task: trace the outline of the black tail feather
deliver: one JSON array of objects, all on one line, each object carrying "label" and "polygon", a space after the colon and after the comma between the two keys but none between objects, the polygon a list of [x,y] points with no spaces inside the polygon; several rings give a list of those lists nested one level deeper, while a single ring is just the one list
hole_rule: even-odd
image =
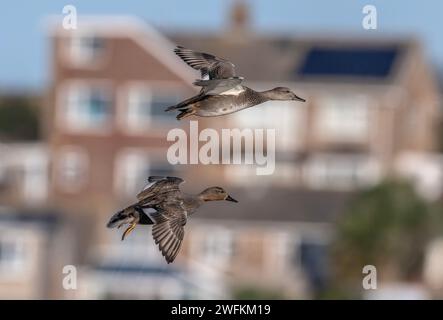
[{"label": "black tail feather", "polygon": [[202,91],[197,95],[192,97],[181,102],[176,105],[168,107],[165,110],[165,112],[173,111],[174,110],[186,108],[189,105],[193,103],[197,102],[203,98],[204,96],[203,92]]},{"label": "black tail feather", "polygon": [[186,108],[187,109],[183,109],[179,110],[182,111],[176,116],[177,120],[180,120],[184,118],[193,114],[194,114],[194,111],[192,109]]}]

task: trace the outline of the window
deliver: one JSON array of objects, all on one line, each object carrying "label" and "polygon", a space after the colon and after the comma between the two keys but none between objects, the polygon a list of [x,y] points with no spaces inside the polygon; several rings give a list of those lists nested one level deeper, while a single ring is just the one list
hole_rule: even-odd
[{"label": "window", "polygon": [[166,162],[156,161],[148,157],[147,152],[140,150],[124,150],[118,158],[117,156],[116,169],[116,190],[119,194],[123,194],[125,196],[132,196],[142,190],[142,189],[147,183],[147,178],[152,175],[167,176],[174,175],[174,167]]},{"label": "window", "polygon": [[0,275],[7,275],[8,278],[12,274],[16,274],[22,272],[26,266],[24,244],[20,239],[17,239],[3,235],[0,238]]},{"label": "window", "polygon": [[[295,249],[299,252],[299,257],[301,265],[305,274],[313,291],[318,292],[324,289],[327,283],[328,277],[328,270],[327,266],[329,265],[328,256],[328,247],[324,243],[320,243],[315,241],[311,241],[307,239],[303,239],[301,243],[299,248]],[[298,260],[295,264],[298,265]]]},{"label": "window", "polygon": [[123,124],[127,130],[137,133],[140,132],[145,131],[151,127],[157,125],[161,125],[168,122],[173,122],[176,118],[165,112],[165,108],[177,104],[181,100],[179,95],[172,94],[168,93],[156,92],[145,86],[133,86],[128,90],[127,97],[127,109],[125,113],[126,119]]},{"label": "window", "polygon": [[96,130],[104,127],[109,124],[109,121],[111,117],[111,101],[108,92],[103,87],[99,86],[73,85],[68,88],[65,106],[64,119],[69,128],[80,130]]},{"label": "window", "polygon": [[86,152],[79,148],[75,147],[65,147],[60,153],[57,162],[57,169],[56,176],[58,180],[58,184],[66,191],[70,192],[74,192],[81,188],[87,180],[88,174],[88,162],[89,160]]},{"label": "window", "polygon": [[367,100],[362,96],[358,96],[356,97],[332,97],[324,98],[318,108],[317,131],[322,140],[327,140],[351,142],[358,142],[366,139],[368,135],[369,122]]},{"label": "window", "polygon": [[286,150],[291,151],[303,147],[303,143],[305,127],[305,114],[306,110],[304,107],[293,102],[286,102],[280,101],[278,102],[268,102],[260,106],[259,105],[260,110],[253,108],[247,109],[235,114],[235,116],[239,126],[245,128],[267,128],[276,130],[276,148],[279,150]]},{"label": "window", "polygon": [[233,253],[233,238],[232,233],[228,230],[222,228],[218,228],[206,234],[203,244],[203,260],[207,263],[214,264],[218,266],[228,263],[230,258]]},{"label": "window", "polygon": [[73,64],[82,66],[83,65],[93,64],[95,62],[101,57],[104,51],[105,47],[105,39],[92,35],[79,35],[77,34],[69,38],[69,56],[70,60]]},{"label": "window", "polygon": [[287,272],[290,267],[292,267],[291,263],[293,263],[293,250],[298,244],[299,238],[297,234],[292,230],[282,230],[280,231],[272,231],[267,233],[264,238],[264,252],[263,259],[264,264],[269,272],[272,273]]},{"label": "window", "polygon": [[259,176],[256,174],[258,165],[247,165],[243,164],[239,165],[229,166],[225,168],[224,173],[225,178],[231,183],[240,186],[251,186],[259,184],[263,186],[272,185],[288,185],[293,186],[299,182],[300,170],[299,164],[293,161],[277,160],[275,164],[275,170],[272,174]]},{"label": "window", "polygon": [[393,46],[377,48],[373,47],[351,47],[331,48],[319,46],[312,46],[306,55],[305,61],[297,71],[300,76],[327,76],[336,78],[345,76],[350,77],[385,78],[389,76],[397,57],[400,53],[399,48]]},{"label": "window", "polygon": [[[153,93],[152,97],[151,106],[151,116],[155,118],[156,120],[160,119],[165,120],[171,120],[171,117],[171,116],[166,114],[164,110],[168,107],[171,106],[178,104],[182,100],[179,95],[174,95],[163,93]],[[172,117],[173,120],[175,121],[174,117]]]},{"label": "window", "polygon": [[46,199],[47,195],[48,176],[47,171],[48,162],[47,155],[43,152],[38,152],[38,151],[29,155],[31,156],[24,159],[23,182],[23,194],[26,201],[28,203],[42,202]]},{"label": "window", "polygon": [[123,160],[122,185],[122,190],[125,195],[129,196],[138,193],[143,187],[147,183],[147,179],[149,176],[150,165],[148,157],[146,155],[139,153],[133,153],[126,156],[126,160]]},{"label": "window", "polygon": [[308,161],[304,171],[304,176],[308,185],[313,188],[318,189],[348,190],[357,187],[370,185],[377,182],[380,176],[380,169],[376,160],[363,155],[322,154],[314,156]]}]

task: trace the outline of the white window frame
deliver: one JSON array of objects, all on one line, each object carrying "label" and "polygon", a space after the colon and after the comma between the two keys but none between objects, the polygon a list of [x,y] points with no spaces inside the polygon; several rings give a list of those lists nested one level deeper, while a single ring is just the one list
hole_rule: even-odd
[{"label": "white window frame", "polygon": [[[111,85],[108,80],[89,80],[85,81],[81,80],[69,80],[64,83],[58,88],[56,114],[56,121],[60,130],[78,134],[97,134],[104,135],[109,134],[112,128],[112,122],[114,111],[113,94]],[[95,89],[101,90],[109,105],[109,113],[103,123],[88,122],[81,111],[81,106],[75,106],[74,102],[84,99],[88,91],[90,92]]]},{"label": "white window frame", "polygon": [[23,186],[23,195],[27,202],[34,203],[41,203],[47,199],[48,187],[48,156],[46,150],[35,150],[34,152],[30,152],[30,156],[24,159],[23,160],[24,177]]},{"label": "white window frame", "polygon": [[315,129],[320,140],[331,142],[364,142],[368,140],[369,136],[370,115],[369,102],[367,97],[363,95],[340,96],[335,95],[321,97],[317,106],[316,121]]},{"label": "white window frame", "polygon": [[[203,236],[203,240],[200,257],[202,261],[206,264],[216,265],[218,267],[223,267],[228,265],[232,258],[235,248],[234,249],[235,240],[233,231],[223,227],[213,227]],[[208,252],[208,245],[211,251],[212,252]]]},{"label": "white window frame", "polygon": [[381,177],[381,169],[379,161],[370,156],[364,155],[327,154],[316,154],[309,159],[304,167],[303,173],[305,182],[310,188],[315,189],[346,190],[351,190],[357,187],[369,186],[378,182]]},{"label": "white window frame", "polygon": [[270,129],[275,129],[276,133],[276,148],[281,151],[294,151],[303,149],[305,144],[306,124],[307,108],[302,105],[297,105],[292,101],[269,101],[256,108],[250,108],[234,114],[235,120],[238,127],[247,128]]},{"label": "white window frame", "polygon": [[[103,66],[104,62],[108,60],[109,54],[106,47],[107,45],[108,39],[93,32],[83,32],[77,29],[75,32],[71,32],[68,37],[62,38],[62,52],[65,62],[70,66],[77,68],[97,69]],[[91,47],[84,46],[85,39],[91,39],[93,38],[97,38],[104,42],[104,47],[100,53],[98,54],[92,51]]]},{"label": "white window frame", "polygon": [[[134,148],[122,148],[115,158],[114,169],[114,191],[117,196],[129,197],[133,197],[134,193],[138,193],[148,183],[147,179],[149,175],[156,174],[155,170],[157,164],[164,162],[165,165],[171,165],[160,155],[164,152],[163,148],[156,150],[157,149]],[[147,173],[144,177],[146,183],[138,184],[141,173]],[[177,166],[170,166],[175,171],[177,170]]]},{"label": "white window frame", "polygon": [[[175,124],[175,118],[173,114],[164,112],[164,116],[153,116],[151,112],[153,95],[156,91],[161,92],[165,91],[165,97],[167,92],[177,91],[177,88],[169,83],[152,83],[140,81],[133,81],[119,88],[118,93],[118,101],[117,120],[119,128],[126,133],[132,135],[148,134],[153,134],[157,129]],[[142,100],[140,99],[146,99],[143,104],[148,105],[149,110],[143,110],[137,102]],[[166,90],[166,89],[169,85],[172,89]],[[163,109],[164,109],[170,105],[165,105]]]},{"label": "white window frame", "polygon": [[[89,179],[89,171],[90,161],[89,156],[87,150],[78,146],[64,146],[57,151],[56,156],[55,174],[56,184],[65,192],[71,193],[75,193],[81,190],[85,186]],[[65,181],[65,172],[62,172],[67,168],[62,168],[66,165],[62,162],[67,161],[69,159],[79,162],[75,165],[80,167],[80,177],[77,177],[78,181],[71,182]]]},{"label": "white window frame", "polygon": [[[12,243],[15,248],[13,249],[19,252],[14,252],[15,257],[13,258],[17,261],[4,261],[0,256],[0,279],[4,274],[9,279],[18,277],[26,272],[27,266],[26,247],[25,249],[26,242],[24,237],[18,237],[11,234],[4,230],[0,229],[1,233],[0,234],[0,246],[2,246],[6,243]],[[18,261],[17,258],[21,259],[23,261]]]},{"label": "white window frame", "polygon": [[115,173],[114,188],[117,194],[127,197],[142,190],[137,184],[138,179],[140,172],[150,168],[150,160],[147,154],[144,150],[132,149],[127,149],[121,150],[115,159]]}]

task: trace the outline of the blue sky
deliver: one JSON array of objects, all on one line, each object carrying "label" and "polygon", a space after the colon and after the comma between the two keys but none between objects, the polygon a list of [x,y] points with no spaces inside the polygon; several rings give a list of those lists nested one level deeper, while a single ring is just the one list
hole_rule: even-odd
[{"label": "blue sky", "polygon": [[[210,30],[214,31],[221,30],[227,22],[228,10],[234,0],[163,0],[159,1],[131,0],[120,1],[110,0],[43,0],[35,1],[16,0],[1,4],[0,35],[0,90],[6,90],[10,88],[21,88],[34,89],[45,88],[50,76],[48,49],[48,43],[45,37],[44,19],[48,15],[62,15],[63,6],[69,4],[75,5],[79,15],[98,14],[126,14],[138,16],[155,26],[171,30],[178,29],[193,31]],[[412,35],[420,38],[431,62],[443,69],[443,24],[441,14],[443,10],[443,1],[435,0],[420,1],[416,0],[336,0],[332,1],[322,0],[250,0],[253,28],[259,32],[281,32],[301,35],[305,32],[320,33],[325,30],[342,34],[395,35]],[[378,31],[364,31],[361,26],[362,16],[362,7],[367,4],[375,5],[378,13]]]}]

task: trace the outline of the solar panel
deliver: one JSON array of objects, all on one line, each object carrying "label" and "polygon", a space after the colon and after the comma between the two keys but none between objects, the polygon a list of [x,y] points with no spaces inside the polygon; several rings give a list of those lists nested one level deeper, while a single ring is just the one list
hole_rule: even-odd
[{"label": "solar panel", "polygon": [[313,47],[309,51],[303,64],[295,72],[300,76],[342,76],[365,77],[371,77],[382,78],[387,77],[390,73],[393,65],[398,54],[399,48],[332,48]]}]

